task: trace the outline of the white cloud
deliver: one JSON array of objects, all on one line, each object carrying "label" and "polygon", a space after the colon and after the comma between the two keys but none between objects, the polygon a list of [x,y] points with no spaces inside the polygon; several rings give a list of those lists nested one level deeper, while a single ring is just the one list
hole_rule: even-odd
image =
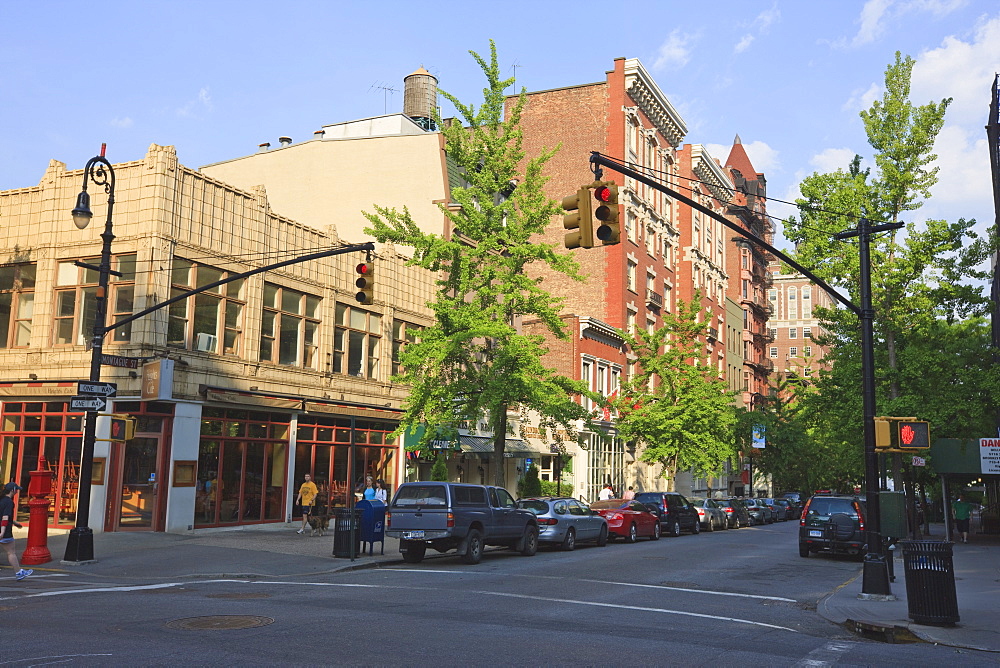
[{"label": "white cloud", "polygon": [[183,117],[192,117],[196,116],[198,111],[213,111],[213,105],[208,87],[202,87],[195,98],[189,101],[184,105],[176,110],[177,115]]},{"label": "white cloud", "polygon": [[747,49],[751,45],[755,38],[752,34],[746,34],[734,47],[734,53],[741,53]]},{"label": "white cloud", "polygon": [[[846,171],[857,152],[848,148],[828,148],[819,153],[812,156],[809,160],[809,164],[815,168],[814,172],[827,173],[833,172],[839,169]],[[801,182],[801,177],[796,182]]]},{"label": "white cloud", "polygon": [[690,43],[696,40],[697,36],[689,33],[683,33],[678,29],[674,29],[659,48],[657,56],[652,66],[653,70],[660,70],[668,68],[681,68],[690,60]]},{"label": "white cloud", "polygon": [[753,23],[760,33],[766,33],[770,26],[779,20],[781,16],[780,10],[779,10],[776,2],[770,8],[758,14]]},{"label": "white cloud", "polygon": [[854,47],[872,42],[879,37],[883,30],[882,19],[885,15],[889,7],[893,4],[893,0],[868,0],[862,9],[858,21],[861,26],[851,42]]},{"label": "white cloud", "polygon": [[852,95],[846,100],[842,106],[843,111],[856,113],[870,108],[874,101],[881,98],[884,91],[881,83],[872,83],[868,89],[863,91],[859,89],[852,92]]},{"label": "white cloud", "polygon": [[132,127],[134,121],[128,116],[119,118],[117,117],[110,121],[110,125],[117,128],[126,129]]}]

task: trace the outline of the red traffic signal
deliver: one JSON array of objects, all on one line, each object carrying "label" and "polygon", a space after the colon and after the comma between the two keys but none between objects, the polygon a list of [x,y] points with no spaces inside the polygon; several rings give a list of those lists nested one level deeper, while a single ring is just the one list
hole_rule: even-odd
[{"label": "red traffic signal", "polygon": [[596,231],[596,236],[605,245],[612,245],[620,242],[618,187],[612,182],[604,182],[594,188],[594,195],[599,205],[595,208],[593,215],[601,223]]},{"label": "red traffic signal", "polygon": [[373,303],[374,272],[373,263],[367,262],[365,263],[359,263],[356,267],[357,278],[354,285],[359,289],[356,294],[356,298],[359,303],[369,305]]}]

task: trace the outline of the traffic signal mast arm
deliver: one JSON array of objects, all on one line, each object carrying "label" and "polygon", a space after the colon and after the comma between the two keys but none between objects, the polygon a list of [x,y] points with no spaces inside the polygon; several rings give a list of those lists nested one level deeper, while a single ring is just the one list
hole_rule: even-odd
[{"label": "traffic signal mast arm", "polygon": [[140,312],[124,318],[104,327],[102,335],[142,317],[193,295],[210,290],[224,284],[278,268],[311,260],[352,252],[364,250],[370,252],[375,250],[374,242],[365,242],[367,243],[347,246],[302,256],[272,264],[228,277],[201,287],[181,293],[163,302],[154,305]]},{"label": "traffic signal mast arm", "polygon": [[590,162],[594,165],[606,167],[616,172],[641,182],[660,192],[664,193],[718,221],[728,228],[766,249],[814,282],[835,299],[856,314],[861,316],[861,308],[852,302],[810,271],[762,239],[735,224],[719,214],[655,180],[650,178],[643,174],[611,160],[596,151],[591,154]]}]

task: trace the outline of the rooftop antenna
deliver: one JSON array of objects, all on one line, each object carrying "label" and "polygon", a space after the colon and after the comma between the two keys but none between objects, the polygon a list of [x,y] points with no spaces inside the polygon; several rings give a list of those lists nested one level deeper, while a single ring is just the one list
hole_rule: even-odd
[{"label": "rooftop antenna", "polygon": [[369,91],[370,92],[374,89],[383,91],[384,99],[384,114],[387,114],[387,104],[388,96],[393,93],[398,92],[398,89],[394,88],[387,83],[377,81],[371,85]]},{"label": "rooftop antenna", "polygon": [[517,68],[522,67],[516,60],[511,66],[513,73],[512,83],[514,90],[514,94],[516,95],[518,91],[516,85],[517,74],[516,72]]}]

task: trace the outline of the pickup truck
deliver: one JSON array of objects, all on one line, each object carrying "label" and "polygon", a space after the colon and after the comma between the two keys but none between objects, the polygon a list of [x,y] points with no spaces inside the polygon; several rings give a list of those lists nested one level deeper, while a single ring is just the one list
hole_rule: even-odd
[{"label": "pickup truck", "polygon": [[539,529],[533,512],[519,508],[510,494],[500,487],[442,482],[411,482],[400,485],[386,513],[386,535],[399,539],[402,558],[408,563],[420,563],[428,547],[442,553],[454,549],[466,564],[478,564],[486,546],[505,546],[520,552],[523,556],[533,556],[538,549]]}]

